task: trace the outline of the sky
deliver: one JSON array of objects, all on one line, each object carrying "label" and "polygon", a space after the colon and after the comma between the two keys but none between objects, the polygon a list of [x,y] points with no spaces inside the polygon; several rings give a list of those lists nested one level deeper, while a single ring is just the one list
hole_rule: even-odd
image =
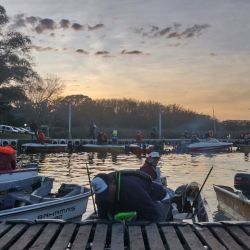
[{"label": "sky", "polygon": [[212,116],[214,111],[215,117],[220,120],[250,120],[250,0],[244,0],[146,0],[18,0],[1,0],[0,4],[5,8],[10,19],[10,27],[31,37],[33,45],[31,52],[36,71],[42,76],[53,75],[59,77],[65,84],[64,95],[84,94],[94,99],[105,98],[130,98],[143,101],[152,101],[159,102],[165,105],[172,104],[177,104],[186,109]]}]

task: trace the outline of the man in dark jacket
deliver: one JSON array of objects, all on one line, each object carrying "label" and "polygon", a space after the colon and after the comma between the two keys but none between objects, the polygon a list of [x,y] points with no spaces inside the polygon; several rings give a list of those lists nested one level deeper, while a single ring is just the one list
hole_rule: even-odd
[{"label": "man in dark jacket", "polygon": [[167,217],[170,207],[165,205],[161,201],[166,195],[166,191],[162,186],[152,182],[148,176],[144,177],[136,174],[120,174],[118,173],[118,177],[113,174],[98,174],[92,181],[92,185],[95,196],[95,201],[97,205],[99,219],[113,219],[115,214],[122,212],[136,212],[137,216],[136,220],[157,221],[165,221]]}]

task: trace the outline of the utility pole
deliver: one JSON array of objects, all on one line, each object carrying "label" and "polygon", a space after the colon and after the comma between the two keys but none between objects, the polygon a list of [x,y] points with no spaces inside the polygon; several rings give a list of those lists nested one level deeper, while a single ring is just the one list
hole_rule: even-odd
[{"label": "utility pole", "polygon": [[162,137],[162,110],[160,110],[159,113],[159,139],[163,138]]},{"label": "utility pole", "polygon": [[69,102],[68,105],[68,139],[71,139],[72,138],[71,131],[71,121],[72,117],[71,106],[71,102]]}]

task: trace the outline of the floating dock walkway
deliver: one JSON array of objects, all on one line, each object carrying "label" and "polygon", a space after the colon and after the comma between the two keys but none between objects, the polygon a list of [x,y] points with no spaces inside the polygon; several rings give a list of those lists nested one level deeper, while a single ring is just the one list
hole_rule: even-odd
[{"label": "floating dock walkway", "polygon": [[231,222],[209,223],[198,224],[178,223],[162,223],[158,224],[146,223],[110,223],[99,221],[87,221],[79,223],[72,223],[55,220],[48,220],[36,222],[22,221],[2,222],[0,225],[0,249],[9,249],[13,250],[28,249],[35,249],[39,250],[44,249],[58,250],[67,249],[71,250],[82,249],[101,250],[105,249],[118,250],[126,249],[131,250],[160,250],[165,249],[176,250],[189,249],[193,250],[216,249],[232,249],[230,250],[250,249],[250,222]]}]

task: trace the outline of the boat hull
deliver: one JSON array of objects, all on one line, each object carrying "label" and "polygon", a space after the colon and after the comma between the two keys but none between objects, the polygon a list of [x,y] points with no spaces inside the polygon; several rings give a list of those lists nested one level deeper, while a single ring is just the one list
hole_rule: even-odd
[{"label": "boat hull", "polygon": [[187,146],[188,151],[191,152],[222,152],[229,151],[233,144],[228,142],[221,142],[216,139],[210,139],[212,140],[198,142],[194,143],[191,143],[191,144]]},{"label": "boat hull", "polygon": [[244,199],[240,197],[240,196],[233,192],[233,189],[229,187],[223,186],[214,185],[214,190],[215,190],[218,202],[218,209],[223,211],[224,212],[230,217],[235,220],[250,220],[250,200]]},{"label": "boat hull", "polygon": [[30,178],[34,177],[38,175],[38,169],[36,168],[30,168],[28,169],[18,169],[10,171],[4,172],[0,172],[0,182],[4,182],[16,180],[20,180],[28,178]]},{"label": "boat hull", "polygon": [[250,153],[250,145],[243,144],[239,144],[238,146],[238,150],[241,152],[248,153]]},{"label": "boat hull", "polygon": [[69,220],[81,217],[86,210],[87,205],[88,201],[88,197],[90,196],[90,192],[85,193],[74,196],[52,201],[39,203],[11,209],[4,210],[0,212],[0,221],[4,220],[19,219],[25,219],[33,221],[39,219],[58,219]]},{"label": "boat hull", "polygon": [[147,154],[151,153],[154,149],[154,145],[145,145],[145,147],[142,143],[142,145],[134,144],[130,144],[128,147],[130,152],[136,155]]},{"label": "boat hull", "polygon": [[115,145],[109,144],[105,145],[89,144],[84,144],[86,145],[82,145],[82,147],[81,147],[83,151],[88,152],[107,153],[105,152],[114,153],[125,153],[125,146],[123,145]]},{"label": "boat hull", "polygon": [[52,144],[46,143],[48,144],[31,143],[27,143],[22,145],[22,152],[26,153],[27,154],[45,153],[55,153],[66,152],[67,148],[67,144]]}]

